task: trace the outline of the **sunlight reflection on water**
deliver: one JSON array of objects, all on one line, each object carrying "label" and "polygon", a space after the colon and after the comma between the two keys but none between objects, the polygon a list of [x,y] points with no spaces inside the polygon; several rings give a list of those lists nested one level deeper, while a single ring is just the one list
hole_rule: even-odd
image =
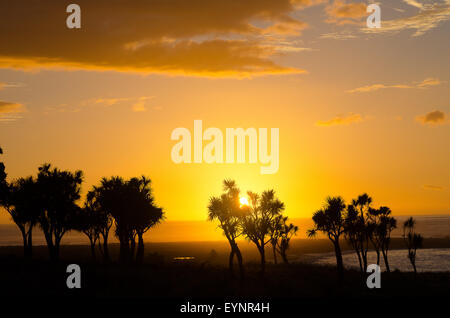
[{"label": "sunlight reflection on water", "polygon": [[[419,272],[437,272],[450,271],[450,248],[436,248],[434,249],[421,249],[417,251],[416,260],[416,267]],[[401,271],[414,271],[407,257],[407,249],[400,249],[398,250],[393,250],[389,251],[388,258],[391,271],[397,269]],[[311,261],[316,264],[327,265],[335,265],[336,261],[334,253],[324,253],[324,254],[317,255],[317,257]],[[359,269],[359,265],[356,253],[347,251],[343,255],[344,266]],[[376,253],[373,251],[368,251],[368,264],[376,264]],[[385,270],[384,261],[381,255],[380,264],[383,272]]]}]

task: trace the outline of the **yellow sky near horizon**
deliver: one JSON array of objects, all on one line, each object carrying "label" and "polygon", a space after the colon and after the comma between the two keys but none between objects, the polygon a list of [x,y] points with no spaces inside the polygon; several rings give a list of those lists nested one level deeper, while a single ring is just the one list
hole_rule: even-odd
[{"label": "yellow sky near horizon", "polygon": [[[111,5],[106,1],[78,1],[82,11],[82,29],[70,30],[65,27],[65,2],[55,4],[42,0],[29,4],[22,1],[5,1],[0,4],[0,39],[9,45],[0,47],[0,145],[4,151],[0,158],[5,164],[9,179],[35,174],[40,163],[49,162],[62,169],[84,170],[83,194],[104,176],[120,175],[127,178],[144,174],[151,178],[157,203],[163,207],[169,220],[206,220],[208,198],[221,193],[221,181],[226,178],[235,179],[242,192],[275,189],[291,218],[308,217],[321,207],[327,195],[342,195],[348,202],[365,191],[374,198],[374,206],[387,205],[397,214],[446,214],[450,212],[450,146],[450,85],[449,1],[424,1],[421,9],[404,1],[381,1],[383,28],[371,34],[364,26],[366,15],[360,1],[242,1],[233,5],[225,1],[138,1],[132,5],[119,1]],[[260,164],[175,164],[171,159],[171,150],[176,142],[169,139],[174,128],[185,127],[193,133],[194,120],[202,120],[204,129],[217,126],[225,135],[226,128],[280,128],[279,170],[275,174],[261,175]],[[0,213],[0,223],[9,222],[6,213]]]}]

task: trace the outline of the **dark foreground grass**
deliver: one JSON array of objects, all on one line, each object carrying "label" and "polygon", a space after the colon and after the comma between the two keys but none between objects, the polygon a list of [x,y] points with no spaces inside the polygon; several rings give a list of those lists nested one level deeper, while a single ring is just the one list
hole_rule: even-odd
[{"label": "dark foreground grass", "polygon": [[388,300],[402,298],[426,300],[449,297],[450,273],[421,273],[417,274],[400,272],[382,273],[381,278],[382,289],[371,290],[366,287],[366,276],[352,270],[346,270],[343,283],[339,285],[334,267],[300,264],[278,265],[268,264],[265,275],[261,274],[258,264],[246,264],[246,274],[243,280],[231,276],[229,271],[224,265],[212,265],[208,263],[159,263],[138,265],[101,264],[89,262],[77,262],[81,266],[82,288],[78,290],[69,290],[66,286],[66,267],[70,262],[65,261],[55,264],[43,260],[25,261],[21,257],[0,257],[0,283],[3,291],[8,291],[8,297],[26,299],[43,298],[62,299],[66,298],[97,299],[109,300],[116,299],[128,300],[137,299],[185,299],[193,298],[209,299],[236,298],[246,299],[255,298],[279,300],[288,299],[338,299],[355,300],[367,298]]},{"label": "dark foreground grass", "polygon": [[[83,313],[89,308],[95,308],[103,314],[113,313],[120,308],[127,310],[145,309],[149,316],[154,313],[159,317],[167,313],[179,313],[184,304],[211,304],[224,309],[224,302],[259,302],[270,303],[270,313],[274,314],[304,312],[307,307],[319,313],[334,315],[336,311],[360,309],[362,314],[370,312],[376,314],[394,305],[403,315],[405,308],[413,314],[418,307],[434,308],[447,305],[450,294],[450,272],[430,273],[393,272],[381,274],[381,289],[373,290],[367,288],[366,281],[369,274],[362,275],[356,270],[345,270],[343,283],[339,285],[335,267],[314,265],[307,263],[277,264],[267,263],[265,275],[261,274],[256,253],[251,249],[244,249],[245,269],[245,278],[232,277],[226,265],[228,252],[227,244],[187,243],[183,244],[149,244],[143,265],[123,265],[114,262],[107,264],[92,261],[88,246],[62,246],[60,263],[55,264],[48,261],[48,254],[45,246],[35,246],[33,260],[27,262],[22,256],[22,247],[0,247],[0,303],[36,313],[42,311],[64,312],[78,310]],[[66,266],[74,263],[81,266],[81,289],[68,289],[66,285]],[[174,261],[173,256],[194,255],[195,261]],[[111,244],[110,249],[113,261],[118,258],[118,244]],[[327,246],[317,241],[318,246],[308,247],[313,252]],[[212,258],[211,251],[212,246],[216,251]],[[63,311],[56,310],[62,304]]]}]

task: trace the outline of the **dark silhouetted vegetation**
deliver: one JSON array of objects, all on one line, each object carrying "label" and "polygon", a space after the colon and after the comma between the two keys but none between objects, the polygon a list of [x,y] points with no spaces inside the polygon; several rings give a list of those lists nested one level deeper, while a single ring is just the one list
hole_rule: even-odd
[{"label": "dark silhouetted vegetation", "polygon": [[241,278],[244,278],[244,271],[242,255],[237,243],[236,239],[243,234],[241,225],[244,214],[243,210],[240,206],[239,197],[240,191],[237,187],[235,181],[231,180],[224,180],[223,185],[224,193],[219,197],[211,197],[208,206],[208,218],[210,221],[217,220],[219,223],[219,228],[221,228],[225,237],[226,237],[231,249],[229,257],[229,269],[232,275],[234,274],[233,270],[234,256],[237,258]]},{"label": "dark silhouetted vegetation", "polygon": [[[109,234],[114,222],[112,215],[101,205],[102,196],[101,196],[103,188],[94,186],[87,194],[84,209],[87,215],[87,221],[83,226],[86,235],[93,235],[93,239],[98,241],[98,248],[102,256],[104,262],[106,263],[110,262],[110,255],[108,245]],[[91,246],[93,257],[95,257],[95,240],[94,241],[94,246]],[[92,245],[91,238],[90,241]]]},{"label": "dark silhouetted vegetation", "polygon": [[286,252],[289,248],[291,239],[297,234],[299,228],[293,224],[288,222],[288,216],[278,215],[273,223],[274,225],[271,234],[271,243],[273,251],[274,263],[277,264],[277,252],[282,257],[284,264],[289,264]]},{"label": "dark silhouetted vegetation", "polygon": [[10,184],[4,204],[5,209],[10,215],[15,224],[17,225],[22,235],[23,240],[24,256],[28,259],[32,257],[32,237],[33,229],[38,222],[41,214],[43,211],[43,204],[39,186],[33,177],[29,177],[25,178],[20,178],[14,181]]},{"label": "dark silhouetted vegetation", "polygon": [[58,261],[61,240],[65,233],[75,228],[76,218],[80,208],[76,203],[80,198],[80,194],[83,175],[80,170],[74,172],[59,170],[58,168],[54,168],[49,164],[43,164],[39,169],[37,180],[42,211],[39,215],[38,220],[39,225],[43,232],[48,246],[50,257],[53,261]]},{"label": "dark silhouetted vegetation", "polygon": [[353,234],[358,242],[357,246],[362,262],[362,272],[366,272],[367,266],[367,254],[369,247],[371,228],[369,224],[369,213],[370,207],[372,203],[372,198],[366,193],[358,196],[358,198],[353,200],[351,205],[353,210],[357,211],[357,226],[353,229],[357,231]]},{"label": "dark silhouetted vegetation", "polygon": [[314,228],[308,230],[308,237],[314,237],[318,231],[326,234],[329,239],[333,244],[335,252],[338,274],[341,280],[342,278],[344,269],[341,249],[340,244],[340,238],[344,231],[345,210],[346,206],[344,200],[340,197],[327,197],[325,206],[322,209],[317,211],[313,214]]},{"label": "dark silhouetted vegetation", "polygon": [[[0,204],[1,206],[6,197],[7,187],[7,183],[6,179],[7,175],[5,170],[5,166],[3,162],[0,162]],[[0,148],[0,154],[3,154],[3,151],[1,147]]]},{"label": "dark silhouetted vegetation", "polygon": [[369,208],[369,214],[370,238],[374,248],[377,254],[377,265],[381,264],[380,263],[380,251],[383,256],[387,272],[390,272],[390,269],[388,259],[388,254],[390,243],[390,238],[392,230],[396,228],[396,220],[391,215],[391,211],[389,207],[382,206],[377,209]]},{"label": "dark silhouetted vegetation", "polygon": [[[120,243],[120,250],[119,261],[124,264],[134,262],[141,263],[144,253],[144,247],[143,234],[152,227],[160,222],[164,217],[163,210],[157,206],[155,204],[150,185],[150,179],[143,177],[126,180],[120,177],[103,178],[100,186],[95,187],[89,198],[91,202],[95,202],[94,209],[101,214],[100,219],[101,224],[99,233],[105,233],[103,236],[106,243],[108,231],[110,227],[110,220],[107,215],[113,216],[115,226],[115,233]],[[106,246],[103,251],[105,256],[107,252]]]},{"label": "dark silhouetted vegetation", "polygon": [[274,190],[268,190],[263,192],[260,197],[257,193],[248,192],[250,199],[250,205],[246,210],[247,212],[242,220],[242,224],[243,232],[246,238],[255,244],[260,254],[262,271],[264,274],[266,261],[265,254],[265,248],[278,234],[276,233],[279,220],[278,218],[285,208],[284,203],[277,198],[276,198]]},{"label": "dark silhouetted vegetation", "polygon": [[[313,294],[320,295],[312,276],[321,277],[321,282],[333,290],[332,295],[338,295],[341,290],[352,296],[344,276],[361,277],[357,271],[344,269],[341,241],[345,249],[354,250],[359,260],[360,272],[365,272],[367,267],[367,253],[370,247],[376,252],[378,266],[383,256],[386,271],[390,272],[388,254],[391,244],[391,233],[398,226],[390,208],[383,206],[376,208],[372,206],[372,198],[367,194],[361,194],[347,206],[342,196],[328,197],[323,208],[313,213],[314,227],[307,231],[309,238],[321,231],[331,241],[336,259],[339,287],[330,284],[328,278],[337,272],[327,267],[301,264],[289,264],[287,252],[298,229],[284,214],[285,204],[277,196],[274,189],[264,191],[260,194],[248,191],[249,204],[241,204],[240,199],[240,190],[234,180],[223,180],[223,194],[210,198],[208,206],[208,220],[217,222],[227,240],[219,254],[214,248],[205,252],[201,264],[193,257],[181,257],[169,264],[159,252],[144,254],[144,234],[165,218],[163,209],[155,203],[150,179],[144,176],[125,179],[117,176],[103,179],[87,193],[85,201],[80,204],[83,175],[82,171],[67,171],[45,164],[39,167],[37,176],[19,178],[7,183],[4,163],[0,163],[0,205],[4,207],[22,234],[24,257],[33,263],[33,230],[38,226],[43,230],[52,267],[59,267],[61,241],[66,233],[73,230],[80,231],[88,237],[90,248],[82,247],[90,260],[85,263],[92,271],[86,274],[98,284],[108,282],[108,275],[97,269],[106,267],[114,272],[115,277],[121,277],[119,268],[126,272],[138,269],[135,275],[145,281],[149,278],[138,276],[151,268],[156,288],[171,293],[174,286],[164,287],[167,281],[182,283],[180,290],[187,287],[183,283],[199,280],[200,293],[253,295],[258,291],[272,295],[272,289],[279,295],[286,295],[302,286],[313,289]],[[416,251],[422,247],[423,237],[415,232],[415,220],[411,217],[403,225],[403,238],[408,250],[408,257],[416,274]],[[247,242],[238,243],[238,238],[244,238],[249,242],[247,250],[251,250],[254,258],[244,266],[243,254]],[[234,276],[233,267],[236,258],[238,263],[240,283],[229,279],[229,273]],[[272,248],[273,264],[267,264],[266,248]],[[120,244],[109,244],[110,233],[114,233]],[[388,276],[403,282],[404,278],[397,271]],[[229,264],[226,275],[218,264]],[[118,265],[111,261],[118,255]],[[393,243],[397,249],[401,238]],[[97,275],[101,278],[97,281],[91,278]],[[177,261],[183,262],[183,266],[177,266]],[[104,264],[97,264],[100,257]],[[278,256],[284,264],[279,264]],[[326,247],[331,250],[331,243]],[[44,269],[43,274],[49,275]]]},{"label": "dark silhouetted vegetation", "polygon": [[265,273],[266,260],[265,247],[271,242],[274,258],[274,262],[277,263],[277,253],[281,255],[285,263],[288,263],[286,252],[289,247],[289,243],[291,239],[298,231],[298,227],[287,223],[288,218],[283,216],[282,212],[285,208],[284,203],[279,200],[275,195],[275,190],[269,190],[265,191],[260,195],[250,191],[246,192],[249,197],[249,205],[244,205],[240,203],[240,191],[234,180],[223,180],[224,193],[219,197],[211,197],[208,206],[208,218],[210,221],[217,220],[222,230],[230,245],[229,268],[233,276],[233,259],[236,254],[238,261],[241,278],[244,274],[242,254],[237,244],[236,239],[241,236],[255,244],[260,255],[261,272]]},{"label": "dark silhouetted vegetation", "polygon": [[416,221],[411,217],[403,223],[403,237],[407,247],[408,251],[408,257],[414,270],[414,273],[417,273],[416,264],[416,255],[417,249],[422,248],[423,244],[423,237],[419,234],[415,232],[415,225]]},{"label": "dark silhouetted vegetation", "polygon": [[144,255],[144,242],[143,235],[151,228],[164,219],[164,211],[155,204],[149,179],[144,176],[127,180],[119,177],[103,178],[100,185],[88,192],[83,207],[78,206],[83,178],[82,171],[71,172],[58,169],[48,164],[44,164],[38,168],[37,178],[30,177],[16,179],[10,185],[6,181],[6,175],[3,162],[0,166],[0,205],[4,207],[18,227],[23,237],[24,255],[30,259],[32,255],[32,237],[33,229],[37,224],[42,229],[48,249],[51,261],[58,261],[61,242],[64,235],[71,230],[76,230],[85,234],[89,239],[92,259],[96,260],[96,244],[104,261],[109,263],[108,237],[114,223],[115,232],[121,244],[119,260],[123,263],[137,262],[142,263]]}]

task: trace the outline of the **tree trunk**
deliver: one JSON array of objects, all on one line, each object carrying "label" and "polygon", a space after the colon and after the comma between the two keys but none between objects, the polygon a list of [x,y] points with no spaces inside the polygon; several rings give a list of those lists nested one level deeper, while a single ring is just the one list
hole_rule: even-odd
[{"label": "tree trunk", "polygon": [[387,250],[383,249],[382,250],[383,257],[385,264],[386,270],[389,274],[390,273],[390,269],[388,261],[388,254]]},{"label": "tree trunk", "polygon": [[102,232],[103,240],[103,259],[105,263],[109,263],[110,262],[110,258],[108,246],[108,233],[104,234]]},{"label": "tree trunk", "polygon": [[27,242],[28,240],[26,255],[27,258],[30,259],[32,258],[32,227],[31,227],[28,232]]},{"label": "tree trunk", "polygon": [[281,255],[283,260],[285,264],[288,264],[288,259],[286,253],[286,249],[282,249],[281,251]]},{"label": "tree trunk", "polygon": [[236,243],[235,245],[235,253],[237,257],[238,263],[240,274],[240,279],[243,280],[244,278],[244,271],[243,260],[242,255],[239,248],[238,247]]},{"label": "tree trunk", "polygon": [[365,273],[363,271],[363,266],[361,256],[359,249],[356,249],[356,253],[358,258],[360,270],[361,273]]},{"label": "tree trunk", "polygon": [[138,242],[136,256],[136,261],[138,264],[142,264],[143,263],[144,255],[144,248],[143,233],[138,233]]},{"label": "tree trunk", "polygon": [[24,257],[27,258],[27,254],[28,252],[27,253],[28,248],[27,250],[28,243],[26,233],[24,229],[21,229],[21,232],[23,240],[23,249]]},{"label": "tree trunk", "polygon": [[233,262],[235,251],[233,247],[232,247],[230,252],[229,259],[229,269],[231,276],[234,276],[233,267]]},{"label": "tree trunk", "polygon": [[361,251],[361,255],[363,262],[363,272],[365,273],[367,269],[368,264],[367,263],[367,252],[364,251],[364,246]]},{"label": "tree trunk", "polygon": [[415,252],[410,252],[410,261],[413,267],[414,273],[415,274],[417,274],[416,266],[415,261],[416,252],[414,251]]},{"label": "tree trunk", "polygon": [[59,261],[60,249],[60,244],[62,237],[57,237],[55,238],[54,249],[54,261],[57,262]]},{"label": "tree trunk", "polygon": [[52,262],[56,262],[57,261],[57,257],[55,251],[55,247],[53,241],[52,234],[48,232],[44,232],[44,235],[46,240],[49,253],[49,257]]},{"label": "tree trunk", "polygon": [[261,271],[264,275],[265,271],[265,263],[266,265],[265,256],[265,249],[263,244],[262,246],[258,246],[258,249],[260,253],[261,259]]},{"label": "tree trunk", "polygon": [[274,260],[274,264],[277,264],[277,257],[276,244],[272,244],[273,254]]},{"label": "tree trunk", "polygon": [[93,261],[95,262],[96,260],[95,243],[96,244],[95,240],[91,237],[89,237],[91,250],[91,256]]},{"label": "tree trunk", "polygon": [[376,249],[377,259],[377,265],[380,265],[380,250],[378,249]]},{"label": "tree trunk", "polygon": [[135,255],[136,246],[136,242],[134,237],[130,237],[130,245],[129,258],[129,262],[132,263],[134,259]]},{"label": "tree trunk", "polygon": [[336,239],[333,243],[334,245],[336,257],[337,267],[339,282],[340,283],[342,282],[344,270],[343,263],[342,254],[339,242],[339,239]]},{"label": "tree trunk", "polygon": [[123,264],[125,264],[129,262],[129,251],[130,249],[128,235],[124,235],[122,232],[119,238],[120,243],[119,258],[119,262]]}]

